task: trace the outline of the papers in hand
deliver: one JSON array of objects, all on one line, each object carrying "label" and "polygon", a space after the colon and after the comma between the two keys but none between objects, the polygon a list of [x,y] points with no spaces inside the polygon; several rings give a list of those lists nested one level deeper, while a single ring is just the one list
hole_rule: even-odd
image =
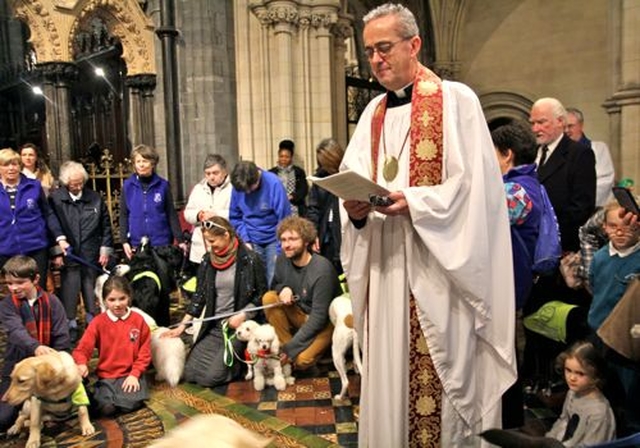
[{"label": "papers in hand", "polygon": [[370,195],[386,196],[391,192],[367,178],[357,173],[350,170],[346,170],[323,178],[308,175],[307,179],[322,188],[330,192],[344,200],[357,200],[365,202],[369,202]]}]

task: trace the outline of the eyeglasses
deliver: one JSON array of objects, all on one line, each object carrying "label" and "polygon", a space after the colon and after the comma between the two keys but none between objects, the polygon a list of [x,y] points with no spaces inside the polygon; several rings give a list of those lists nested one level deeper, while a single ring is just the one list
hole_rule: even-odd
[{"label": "eyeglasses", "polygon": [[210,230],[216,228],[221,229],[225,231],[229,230],[225,227],[212,221],[207,220],[200,222],[200,226],[204,228],[205,229]]},{"label": "eyeglasses", "polygon": [[386,56],[391,52],[395,45],[401,42],[411,39],[411,37],[407,37],[409,38],[404,38],[394,42],[380,42],[373,45],[374,46],[365,47],[364,51],[368,59],[372,59],[376,52],[382,59]]}]

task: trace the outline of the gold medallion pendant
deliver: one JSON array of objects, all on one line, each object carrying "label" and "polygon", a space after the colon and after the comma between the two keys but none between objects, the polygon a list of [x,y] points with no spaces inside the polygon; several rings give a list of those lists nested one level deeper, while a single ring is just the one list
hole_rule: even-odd
[{"label": "gold medallion pendant", "polygon": [[389,182],[393,181],[396,177],[398,173],[399,167],[397,158],[393,156],[386,156],[383,167],[383,176],[386,181]]}]

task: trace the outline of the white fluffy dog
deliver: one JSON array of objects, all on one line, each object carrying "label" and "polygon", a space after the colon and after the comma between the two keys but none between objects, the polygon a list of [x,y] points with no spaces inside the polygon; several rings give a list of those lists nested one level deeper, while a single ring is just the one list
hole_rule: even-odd
[{"label": "white fluffy dog", "polygon": [[[185,345],[180,338],[161,338],[160,335],[169,329],[165,327],[159,327],[154,319],[148,314],[136,307],[131,307],[131,311],[141,314],[151,331],[151,346],[152,362],[156,370],[156,380],[161,381],[166,381],[171,387],[175,387],[179,382],[183,373],[186,359],[187,349]],[[102,274],[96,281],[95,294],[102,312],[106,310],[102,294],[102,288],[109,274]],[[125,276],[129,269],[128,265],[118,265],[112,270],[112,275]]]},{"label": "white fluffy dog", "polygon": [[340,376],[342,385],[340,394],[333,397],[338,400],[342,400],[345,398],[349,382],[348,379],[345,358],[345,354],[349,347],[353,348],[354,370],[358,373],[362,372],[362,364],[358,338],[353,325],[352,305],[348,292],[333,299],[329,308],[329,315],[334,328],[332,339],[332,356],[334,364]]},{"label": "white fluffy dog", "polygon": [[253,380],[254,388],[258,391],[264,390],[265,384],[269,385],[273,384],[277,390],[284,390],[288,384],[294,384],[295,380],[291,374],[291,368],[290,364],[282,365],[279,358],[280,350],[280,342],[276,334],[274,327],[268,324],[263,324],[253,329],[247,346],[247,350],[251,358],[253,364],[254,376]]},{"label": "white fluffy dog", "polygon": [[151,444],[149,448],[172,448],[186,446],[193,448],[206,448],[210,447],[223,448],[257,448],[266,447],[272,442],[272,438],[267,438],[248,429],[230,418],[216,414],[200,414],[168,432],[165,436]]},{"label": "white fluffy dog", "polygon": [[[236,328],[235,334],[237,339],[241,341],[248,342],[250,341],[253,332],[256,328],[260,326],[256,321],[252,320],[247,320]],[[245,356],[245,359],[248,371],[245,377],[245,380],[251,380],[253,377],[253,364],[249,361],[251,361],[251,357],[247,349]]]}]

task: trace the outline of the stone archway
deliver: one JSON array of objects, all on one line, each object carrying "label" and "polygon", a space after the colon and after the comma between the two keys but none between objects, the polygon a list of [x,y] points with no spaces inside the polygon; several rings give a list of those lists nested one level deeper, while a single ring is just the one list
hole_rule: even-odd
[{"label": "stone archway", "polygon": [[43,146],[47,150],[54,170],[63,160],[69,160],[80,148],[74,148],[70,90],[77,81],[79,68],[74,51],[74,41],[83,21],[98,15],[106,24],[109,34],[117,38],[122,46],[122,58],[126,66],[127,76],[124,82],[128,85],[126,103],[130,105],[126,121],[122,126],[128,130],[130,143],[154,143],[153,121],[153,94],[156,76],[154,23],[145,14],[136,0],[10,0],[9,4],[16,18],[26,24],[30,31],[30,41],[35,53],[35,69],[43,84],[46,112]]},{"label": "stone archway", "polygon": [[534,101],[526,97],[517,93],[500,91],[483,94],[479,96],[480,100],[486,120],[489,123],[499,119],[527,121],[529,117],[529,113]]},{"label": "stone archway", "polygon": [[73,42],[82,22],[93,15],[97,15],[105,21],[110,34],[119,39],[123,49],[122,57],[126,63],[128,76],[156,74],[154,47],[155,41],[154,26],[150,19],[146,17],[136,1],[126,0],[115,2],[108,0],[87,0],[80,2],[82,5],[78,7],[78,11],[74,16],[74,20],[70,28],[67,41],[69,54],[73,57]]}]

